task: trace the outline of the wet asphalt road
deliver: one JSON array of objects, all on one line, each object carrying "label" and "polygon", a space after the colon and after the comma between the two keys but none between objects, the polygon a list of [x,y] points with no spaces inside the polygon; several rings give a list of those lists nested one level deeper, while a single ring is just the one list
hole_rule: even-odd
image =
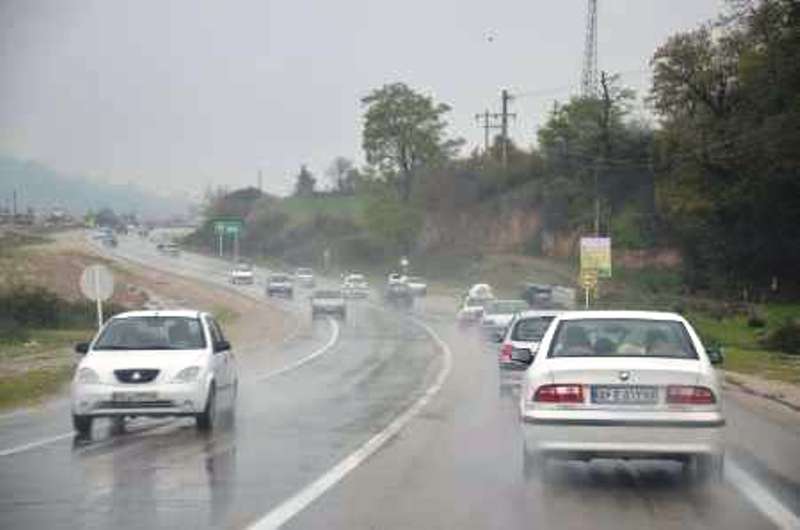
[{"label": "wet asphalt road", "polygon": [[[406,317],[364,302],[354,302],[334,344],[310,362],[279,374],[250,370],[263,355],[286,367],[329,344],[336,327],[330,320],[316,321],[310,331],[284,344],[248,345],[246,355],[239,355],[241,386],[236,415],[211,435],[198,434],[191,420],[141,420],[131,423],[123,433],[100,421],[90,442],[76,442],[70,433],[67,401],[58,399],[40,409],[0,417],[0,528],[245,528],[325,473],[397,417],[429,388],[442,366],[442,353],[426,331]],[[776,524],[758,510],[751,493],[731,480],[711,488],[697,487],[679,466],[668,463],[603,462],[552,465],[543,481],[522,477],[521,440],[513,399],[499,394],[493,352],[474,337],[452,326],[452,302],[433,298],[423,301],[414,312],[444,340],[453,354],[453,368],[440,393],[390,442],[288,522],[286,528],[615,528],[774,528]],[[800,513],[800,424],[798,416],[747,397],[730,395],[728,401],[730,459],[791,513]],[[225,271],[215,260],[184,255],[176,260],[155,255],[149,246],[123,241],[118,254],[213,282],[226,282]],[[308,318],[304,299],[294,303],[282,302],[300,318]],[[240,288],[260,296],[260,287]]]}]

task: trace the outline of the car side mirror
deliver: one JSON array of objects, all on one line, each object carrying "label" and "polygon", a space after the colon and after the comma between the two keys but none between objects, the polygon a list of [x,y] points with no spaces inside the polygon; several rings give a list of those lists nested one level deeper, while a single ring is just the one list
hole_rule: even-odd
[{"label": "car side mirror", "polygon": [[228,351],[231,349],[231,345],[228,341],[224,340],[219,340],[221,341],[217,341],[214,345],[214,353],[219,353],[223,352]]},{"label": "car side mirror", "polygon": [[77,354],[84,355],[88,353],[90,344],[89,342],[80,342],[82,343],[77,343],[74,348],[74,350]]},{"label": "car side mirror", "polygon": [[526,365],[526,367],[531,364],[534,358],[533,354],[528,349],[520,348],[514,348],[512,352],[511,359],[513,361]]},{"label": "car side mirror", "polygon": [[706,347],[706,353],[712,365],[719,365],[723,363],[724,359],[724,350],[722,346],[718,345],[713,345]]}]

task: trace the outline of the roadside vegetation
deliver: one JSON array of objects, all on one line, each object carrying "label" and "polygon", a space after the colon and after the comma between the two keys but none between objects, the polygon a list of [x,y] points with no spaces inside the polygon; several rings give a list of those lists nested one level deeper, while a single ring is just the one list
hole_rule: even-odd
[{"label": "roadside vegetation", "polygon": [[400,256],[409,256],[414,271],[452,287],[479,279],[491,280],[511,295],[522,280],[577,284],[576,248],[581,235],[611,236],[615,255],[614,279],[600,283],[599,306],[673,310],[689,315],[707,338],[728,345],[730,369],[792,374],[800,337],[797,301],[800,297],[800,209],[796,206],[800,191],[800,64],[796,59],[800,43],[800,10],[794,0],[729,0],[723,18],[668,38],[652,55],[653,82],[648,94],[642,94],[658,118],[656,123],[641,120],[631,111],[637,96],[616,74],[604,72],[593,96],[556,101],[538,134],[517,144],[499,135],[485,148],[463,154],[463,141],[447,132],[451,107],[398,81],[374,89],[362,99],[364,167],[357,167],[347,158],[337,157],[321,177],[300,166],[293,196],[283,199],[248,189],[210,193],[205,204],[206,224],[186,239],[187,245],[212,250],[216,241],[211,222],[216,217],[238,217],[245,221],[241,250],[247,257],[336,270],[355,268],[380,274],[396,268]]}]

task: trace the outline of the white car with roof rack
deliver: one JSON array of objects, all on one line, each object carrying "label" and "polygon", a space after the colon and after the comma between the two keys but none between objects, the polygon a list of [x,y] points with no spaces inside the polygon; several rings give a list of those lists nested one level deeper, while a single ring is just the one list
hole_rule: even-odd
[{"label": "white car with roof rack", "polygon": [[691,325],[678,314],[634,311],[587,311],[561,313],[550,325],[525,375],[519,403],[525,445],[524,462],[527,475],[542,474],[547,459],[554,458],[585,460],[604,458],[677,460],[695,471],[701,480],[721,478],[724,458],[722,435],[724,423],[721,387],[712,364],[721,362],[720,352],[705,348]]},{"label": "white car with roof rack", "polygon": [[186,416],[195,418],[199,429],[208,431],[215,426],[218,406],[227,406],[232,412],[238,380],[233,353],[218,324],[211,314],[189,310],[150,310],[123,313],[110,318],[91,342],[76,345],[76,352],[83,355],[77,367],[71,386],[71,404],[73,424],[79,435],[86,437],[91,434],[93,419],[100,418]]}]

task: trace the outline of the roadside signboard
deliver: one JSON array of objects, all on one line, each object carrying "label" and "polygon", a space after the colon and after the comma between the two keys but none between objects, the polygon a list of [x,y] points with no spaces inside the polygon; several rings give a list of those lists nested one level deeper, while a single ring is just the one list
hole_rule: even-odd
[{"label": "roadside signboard", "polygon": [[102,328],[103,320],[102,302],[108,300],[112,295],[114,291],[114,279],[112,274],[108,268],[100,264],[87,266],[83,271],[80,278],[80,288],[83,295],[87,298],[96,302],[97,307],[98,325],[98,329]]},{"label": "roadside signboard", "polygon": [[232,236],[234,240],[233,245],[233,257],[234,261],[238,261],[239,245],[239,239],[243,230],[244,223],[241,218],[218,218],[212,220],[213,229],[218,238],[218,248],[219,256],[223,258],[223,240],[224,236]]},{"label": "roadside signboard", "polygon": [[612,276],[611,257],[611,239],[606,237],[582,237],[580,241],[580,264],[581,276],[585,271],[594,270],[598,278],[609,278]]}]

